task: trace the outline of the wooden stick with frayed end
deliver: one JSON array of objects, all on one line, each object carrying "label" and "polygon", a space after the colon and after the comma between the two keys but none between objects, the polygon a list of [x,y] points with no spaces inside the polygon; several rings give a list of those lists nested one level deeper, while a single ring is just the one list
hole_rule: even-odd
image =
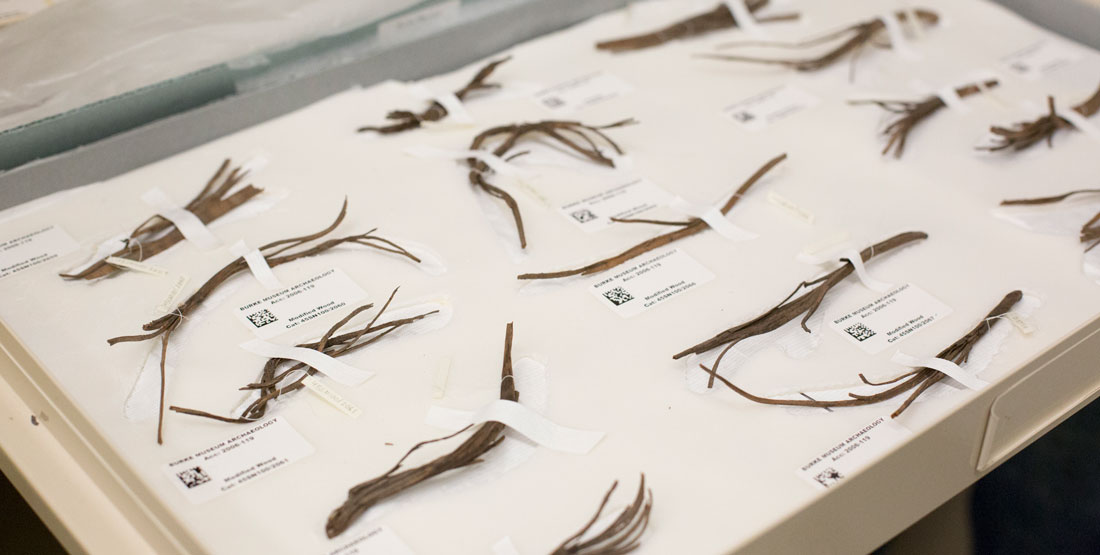
[{"label": "wooden stick with frayed end", "polygon": [[[406,110],[392,110],[386,117],[390,120],[396,120],[392,124],[380,126],[368,126],[360,127],[357,131],[361,133],[366,132],[376,132],[383,135],[394,134],[418,128],[425,122],[434,122],[442,120],[449,114],[447,108],[437,101],[433,100],[427,109],[419,113]],[[465,101],[466,97],[476,91],[499,89],[499,84],[485,82],[498,66],[510,60],[510,56],[489,63],[476,73],[468,84],[454,93],[459,101]]]},{"label": "wooden stick with frayed end", "polygon": [[[1072,196],[1084,194],[1095,194],[1100,193],[1100,189],[1088,189],[1071,191],[1057,196],[1026,199],[1019,199],[1005,200],[1001,202],[1001,206],[1024,205],[1039,205],[1055,203],[1063,201]],[[1091,219],[1084,223],[1080,231],[1079,238],[1081,242],[1087,244],[1085,252],[1090,251],[1100,243],[1100,213],[1096,213]]]},{"label": "wooden stick with frayed end", "polygon": [[[709,227],[702,219],[694,218],[680,222],[644,219],[621,219],[613,218],[612,221],[624,223],[645,223],[678,227],[679,229],[666,233],[640,243],[619,254],[576,269],[542,273],[525,273],[516,277],[521,280],[533,280],[554,279],[580,275],[590,275],[611,269],[641,255],[679,240],[705,231]],[[782,154],[769,161],[752,175],[729,199],[719,210],[726,216],[749,189],[773,168],[787,158],[787,154]]]},{"label": "wooden stick with frayed end", "polygon": [[[933,95],[918,101],[866,100],[849,101],[849,104],[856,105],[874,104],[893,114],[898,114],[898,117],[883,130],[882,134],[889,138],[881,154],[886,155],[893,149],[895,158],[901,158],[909,133],[920,123],[947,105],[939,96]],[[955,90],[956,94],[961,98],[980,93],[985,89],[999,86],[998,80],[988,80],[980,84],[971,84],[960,87]]]},{"label": "wooden stick with frayed end", "polygon": [[[720,46],[722,48],[750,46],[797,49],[804,49],[847,37],[838,45],[822,55],[808,58],[780,59],[710,53],[696,55],[701,58],[781,66],[804,72],[816,71],[831,66],[851,53],[853,64],[865,47],[869,45],[876,45],[877,36],[886,31],[886,27],[881,19],[875,19],[861,22],[796,43],[765,42],[757,41],[741,41]],[[919,21],[915,24],[932,27],[939,22],[939,15],[929,10],[919,9],[913,11]],[[901,11],[896,14],[900,21],[908,21],[910,12]]]},{"label": "wooden stick with frayed end", "polygon": [[[602,131],[638,123],[632,118],[601,126],[590,126],[574,121],[549,120],[531,123],[504,125],[488,129],[475,136],[469,150],[482,150],[488,141],[503,137],[501,143],[490,152],[500,158],[506,158],[521,140],[541,136],[549,139],[599,165],[614,167],[614,161],[601,151],[598,142],[603,142],[621,156],[623,150]],[[485,162],[470,157],[467,161],[470,171],[468,177],[470,184],[503,201],[511,211],[521,247],[525,248],[527,243],[522,219],[517,202],[510,194],[489,182],[485,177],[491,168]],[[524,151],[513,154],[509,159],[524,155]]]},{"label": "wooden stick with frayed end", "polygon": [[[867,385],[875,386],[896,385],[878,393],[870,395],[857,395],[849,392],[849,399],[831,400],[821,400],[775,399],[754,395],[737,386],[722,376],[712,373],[722,383],[746,399],[760,404],[822,408],[862,406],[879,403],[892,399],[908,391],[913,391],[909,396],[891,415],[894,419],[903,412],[926,390],[947,376],[936,369],[923,367],[914,369],[893,379],[882,382],[871,382],[862,373],[858,376]],[[937,358],[948,360],[959,365],[966,363],[969,355],[977,342],[990,330],[989,320],[1004,315],[1023,297],[1021,291],[1013,291],[1004,297],[978,325],[961,338],[938,354]]]},{"label": "wooden stick with frayed end", "polygon": [[[113,257],[139,261],[146,260],[168,249],[183,240],[183,236],[173,223],[159,215],[154,215],[133,230],[122,248],[90,265],[79,272],[59,274],[66,279],[76,279],[93,280],[114,274],[119,268],[107,262],[107,258]],[[262,189],[247,185],[230,194],[231,190],[245,178],[248,172],[237,166],[227,173],[232,161],[226,159],[200,192],[183,208],[192,213],[204,224],[209,224],[261,193]]]},{"label": "wooden stick with frayed end", "polygon": [[[157,338],[161,338],[160,377],[160,394],[157,433],[157,444],[163,443],[163,425],[165,389],[165,370],[167,350],[171,335],[203,302],[226,282],[237,275],[250,270],[243,257],[238,257],[216,273],[172,312],[143,325],[144,334],[117,337],[107,340],[110,346],[122,342],[138,342]],[[375,229],[362,234],[327,240],[308,248],[302,248],[305,244],[321,238],[334,230],[346,218],[347,202],[345,198],[340,212],[332,224],[320,231],[306,236],[284,239],[269,243],[259,248],[269,266],[273,267],[320,254],[344,244],[354,244],[399,255],[419,263],[418,258],[390,240],[374,235]],[[293,252],[287,252],[292,249],[300,249]]]},{"label": "wooden stick with frayed end", "polygon": [[[727,4],[720,4],[712,10],[675,23],[653,32],[614,40],[603,41],[596,44],[597,49],[615,52],[624,52],[645,49],[661,45],[671,41],[698,36],[718,30],[734,28],[739,26]],[[790,21],[798,19],[798,14],[784,14],[775,16],[758,18],[758,22]],[[749,11],[754,13],[768,5],[768,0],[746,0],[746,6]]]},{"label": "wooden stick with frayed end", "polygon": [[[1054,98],[1050,95],[1047,99],[1048,109],[1048,114],[1032,121],[1019,122],[1008,127],[992,126],[989,130],[996,136],[997,142],[988,146],[979,146],[979,150],[996,151],[1009,150],[1018,151],[1026,149],[1040,142],[1045,140],[1051,149],[1053,145],[1053,137],[1058,130],[1075,128],[1072,123],[1056,113]],[[1100,111],[1100,88],[1098,88],[1091,97],[1070,109],[1085,117],[1090,117]]]},{"label": "wooden stick with frayed end", "polygon": [[[703,367],[710,375],[707,387],[712,387],[717,375],[718,368],[724,356],[741,341],[748,338],[765,334],[778,329],[801,315],[801,327],[808,333],[807,321],[817,310],[830,290],[855,271],[852,262],[842,258],[842,266],[814,280],[801,283],[779,304],[758,317],[724,331],[707,340],[686,349],[672,356],[677,359],[694,354],[700,354],[720,347],[724,347],[710,368]],[[928,234],[914,231],[901,233],[864,249],[860,254],[862,261],[866,262],[877,256],[915,241],[926,239]],[[803,295],[794,298],[802,289],[806,289]]]},{"label": "wooden stick with frayed end", "polygon": [[[202,417],[223,422],[244,424],[253,423],[263,418],[266,414],[268,403],[287,394],[303,388],[305,378],[319,372],[314,368],[293,359],[272,358],[266,362],[259,380],[240,389],[244,391],[259,390],[260,396],[243,410],[238,417],[222,416],[204,411],[170,405],[169,410],[179,413]],[[358,307],[332,326],[318,341],[296,345],[299,347],[318,351],[332,357],[342,356],[373,344],[393,332],[438,312],[432,311],[414,316],[376,324],[388,307],[399,289],[395,289],[373,319],[359,329],[337,335],[335,334],[357,315],[372,308],[374,304],[368,304]],[[282,385],[294,372],[301,370],[302,375],[286,384]],[[283,365],[290,365],[281,372],[275,373]]]},{"label": "wooden stick with frayed end", "polygon": [[644,472],[641,476],[639,487],[633,502],[611,523],[602,531],[589,539],[583,539],[589,530],[596,524],[619,483],[615,481],[605,495],[596,512],[582,528],[559,545],[550,555],[621,555],[632,552],[640,546],[640,537],[647,528],[653,501],[652,491],[645,488],[645,477]]},{"label": "wooden stick with frayed end", "polygon": [[[344,503],[329,515],[325,528],[327,537],[332,538],[344,532],[362,515],[376,504],[444,472],[478,463],[484,455],[503,441],[506,426],[500,422],[490,421],[480,424],[469,438],[451,452],[441,456],[421,466],[400,471],[404,459],[425,445],[452,438],[470,429],[475,425],[468,426],[451,435],[419,443],[411,449],[388,471],[382,475],[351,488]],[[518,401],[519,393],[515,388],[511,355],[513,325],[509,323],[506,328],[503,363],[500,387],[500,400]]]}]

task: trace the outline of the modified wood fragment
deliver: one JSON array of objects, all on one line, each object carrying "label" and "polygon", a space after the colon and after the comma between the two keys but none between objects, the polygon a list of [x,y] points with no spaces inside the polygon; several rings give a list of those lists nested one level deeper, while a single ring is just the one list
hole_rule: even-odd
[{"label": "modified wood fragment", "polygon": [[[357,131],[361,133],[366,132],[376,132],[380,134],[394,134],[418,128],[425,122],[435,122],[444,119],[449,113],[445,106],[437,101],[433,100],[427,109],[419,113],[406,110],[394,110],[388,113],[386,118],[395,122],[388,125],[360,127]],[[499,89],[500,85],[496,83],[490,83],[486,81],[498,66],[510,60],[510,56],[489,63],[480,70],[475,75],[467,85],[453,93],[461,101],[465,101],[470,94],[476,91]]]},{"label": "modified wood fragment", "polygon": [[[1096,194],[1100,193],[1100,189],[1087,189],[1071,191],[1057,196],[1026,199],[1019,199],[1005,200],[1001,202],[1001,206],[1022,205],[1039,205],[1055,203],[1063,201],[1072,196],[1084,194]],[[1081,242],[1087,244],[1085,252],[1090,251],[1100,243],[1100,213],[1097,213],[1083,225],[1080,231],[1079,238]]]},{"label": "modified wood fragment", "polygon": [[[643,223],[678,227],[678,229],[644,241],[619,254],[576,269],[541,273],[526,273],[516,277],[521,280],[531,280],[554,279],[580,275],[590,275],[611,269],[641,255],[679,240],[705,231],[709,226],[699,217],[680,222],[645,219],[613,219],[612,221],[623,223]],[[724,216],[733,208],[755,183],[786,158],[787,154],[781,154],[766,163],[744,182],[719,210]]]},{"label": "modified wood fragment", "polygon": [[[123,258],[136,261],[147,260],[168,249],[184,239],[180,231],[168,220],[158,215],[154,215],[133,230],[122,248],[92,264],[79,272],[59,274],[62,278],[92,280],[109,276],[121,269],[105,261],[110,257]],[[209,224],[262,192],[262,189],[247,185],[229,194],[231,190],[245,178],[248,172],[238,166],[226,173],[231,163],[230,159],[226,159],[200,192],[183,208],[191,212],[205,224]]]},{"label": "modified wood fragment", "polygon": [[[325,528],[326,536],[332,538],[346,531],[356,520],[377,503],[399,494],[412,487],[445,472],[478,463],[484,455],[504,440],[505,425],[494,420],[478,425],[470,437],[452,451],[418,467],[401,470],[402,463],[414,452],[426,445],[451,438],[470,430],[474,424],[450,435],[416,444],[386,473],[351,488],[344,503],[329,515]],[[513,324],[508,323],[506,329],[500,387],[500,400],[519,401],[519,392],[515,389],[511,355]]]},{"label": "modified wood fragment", "polygon": [[[1049,148],[1053,148],[1053,137],[1060,129],[1074,129],[1075,127],[1070,121],[1058,115],[1055,109],[1055,102],[1053,96],[1048,96],[1047,100],[1048,110],[1047,114],[1033,121],[1019,122],[1007,127],[993,126],[989,129],[996,137],[996,141],[992,145],[977,147],[981,150],[994,151],[1010,150],[1017,151],[1026,149],[1040,142],[1045,140]],[[1070,109],[1085,117],[1090,117],[1100,111],[1100,88],[1098,88],[1091,97]]]},{"label": "modified wood fragment", "polygon": [[632,552],[640,546],[640,537],[647,528],[653,501],[652,491],[645,488],[645,475],[642,473],[638,490],[632,503],[613,521],[601,532],[588,539],[583,538],[600,518],[618,484],[614,482],[606,493],[596,512],[580,530],[565,540],[550,555],[621,555]]},{"label": "modified wood fragment", "polygon": [[[902,156],[908,135],[917,125],[947,105],[938,95],[932,95],[918,101],[868,100],[850,101],[849,104],[855,105],[874,104],[891,113],[899,116],[883,130],[882,134],[889,138],[881,154],[886,155],[893,149],[895,158]],[[985,89],[993,88],[999,85],[998,80],[989,80],[979,84],[970,84],[955,89],[956,94],[961,98],[980,93]]]},{"label": "modified wood fragment", "polygon": [[[198,307],[222,285],[236,275],[250,271],[244,257],[238,257],[216,273],[172,312],[143,325],[143,329],[149,333],[116,337],[108,340],[109,345],[125,342],[138,342],[157,338],[161,338],[160,377],[160,392],[157,437],[158,444],[163,443],[163,425],[165,390],[165,368],[168,345],[172,334]],[[331,225],[320,231],[306,236],[284,239],[268,243],[258,249],[271,268],[304,258],[321,254],[340,245],[353,244],[399,255],[418,263],[419,259],[392,241],[373,234],[375,230],[360,234],[326,240],[305,249],[304,244],[320,239],[334,230],[345,218],[347,210],[346,199],[338,215]]]},{"label": "modified wood fragment", "polygon": [[[734,28],[739,26],[728,6],[723,3],[709,11],[672,24],[656,31],[634,36],[596,43],[597,49],[615,52],[633,51],[658,46],[674,40],[698,36],[718,30]],[[790,21],[798,18],[798,14],[785,14],[775,16],[759,18],[758,22]],[[745,3],[748,10],[754,13],[768,5],[768,0],[747,0]]]},{"label": "modified wood fragment", "polygon": [[[694,354],[700,354],[722,346],[722,350],[710,368],[703,367],[710,375],[707,387],[713,387],[719,366],[724,356],[735,346],[744,339],[765,334],[778,329],[801,315],[800,325],[805,332],[810,332],[806,323],[819,307],[830,290],[854,272],[854,267],[850,260],[842,259],[844,265],[816,279],[798,284],[792,292],[776,306],[757,317],[724,331],[673,356],[677,359]],[[925,239],[929,236],[923,232],[914,231],[901,233],[864,249],[859,253],[863,262],[915,241]],[[795,297],[804,288],[805,292],[801,296]]]},{"label": "modified wood fragment", "polygon": [[[725,385],[746,399],[758,403],[771,405],[828,408],[861,406],[879,403],[892,399],[908,391],[913,391],[891,415],[894,419],[903,412],[923,393],[934,384],[943,380],[947,375],[933,368],[921,367],[884,382],[871,382],[863,374],[859,374],[860,379],[867,385],[876,386],[896,385],[878,393],[870,395],[860,395],[849,393],[849,399],[823,400],[774,399],[755,395],[744,390],[710,369],[704,368]],[[991,310],[987,316],[965,335],[939,353],[936,358],[948,360],[958,365],[965,364],[974,346],[992,328],[988,320],[1005,315],[1022,297],[1022,293],[1017,290],[1009,293]]]}]

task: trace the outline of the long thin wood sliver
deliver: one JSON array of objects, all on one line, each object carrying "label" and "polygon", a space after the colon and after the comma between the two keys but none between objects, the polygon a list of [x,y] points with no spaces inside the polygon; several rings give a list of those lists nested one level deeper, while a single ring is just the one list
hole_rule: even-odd
[{"label": "long thin wood sliver", "polygon": [[[710,368],[703,367],[710,375],[707,386],[712,388],[720,364],[724,356],[742,340],[774,331],[802,315],[801,326],[806,332],[810,331],[807,325],[808,320],[817,310],[830,290],[854,272],[854,265],[849,261],[845,261],[840,267],[814,280],[798,284],[789,296],[774,307],[757,317],[719,333],[706,340],[675,354],[672,358],[677,359],[694,354],[699,354],[721,347],[721,351]],[[915,241],[926,239],[927,233],[913,231],[901,233],[864,249],[859,254],[864,262]],[[801,296],[795,297],[800,290],[807,290]]]},{"label": "long thin wood sliver", "polygon": [[[387,119],[396,121],[392,124],[380,126],[366,126],[358,128],[357,132],[376,132],[382,134],[394,134],[418,128],[425,122],[434,122],[442,120],[449,114],[447,108],[437,101],[433,100],[425,110],[419,113],[403,110],[394,110],[387,114]],[[468,84],[453,93],[459,101],[464,101],[472,92],[499,88],[498,84],[485,82],[498,66],[510,60],[510,56],[490,62],[478,71]]]},{"label": "long thin wood sliver", "polygon": [[[361,234],[325,240],[305,249],[305,244],[322,238],[336,228],[346,216],[347,210],[346,198],[338,215],[331,225],[320,231],[304,236],[274,241],[259,248],[269,266],[274,267],[301,259],[321,254],[341,245],[352,244],[389,252],[394,252],[415,262],[419,262],[418,258],[401,248],[394,249],[388,245],[394,244],[373,234],[374,230]],[[160,337],[163,343],[160,370],[162,377],[165,373],[167,346],[171,333],[176,329],[211,295],[226,282],[235,276],[249,271],[247,262],[242,257],[238,257],[218,271],[172,312],[145,324],[142,329],[148,333],[115,337],[108,340],[109,345],[125,342],[138,342]],[[163,443],[163,425],[164,405],[161,401],[158,420],[158,443]],[[294,252],[288,252],[293,249],[300,249]]]},{"label": "long thin wood sliver", "polygon": [[644,472],[641,476],[638,490],[632,503],[620,513],[618,517],[599,533],[587,540],[583,538],[600,518],[618,484],[614,482],[603,498],[596,512],[583,527],[560,544],[550,555],[621,555],[632,552],[640,546],[640,538],[648,525],[653,499],[652,491],[645,487],[645,477]]},{"label": "long thin wood sliver", "polygon": [[[1083,194],[1093,194],[1100,193],[1100,189],[1084,189],[1071,191],[1060,195],[1045,197],[1026,199],[1017,199],[1005,200],[1000,203],[1004,206],[1013,205],[1041,205],[1055,203],[1064,201],[1070,197]],[[1079,241],[1087,244],[1086,253],[1100,244],[1100,211],[1082,225],[1079,234]]]},{"label": "long thin wood sliver", "polygon": [[[697,55],[697,57],[729,61],[781,66],[804,72],[822,70],[850,55],[854,60],[864,48],[875,43],[876,37],[887,30],[881,19],[876,18],[858,23],[797,43],[762,42],[758,41],[738,43],[730,46],[763,46],[781,48],[805,48],[814,46],[850,35],[839,44],[825,53],[815,57],[788,59],[764,58],[749,56],[710,53]],[[920,25],[933,26],[939,22],[939,16],[934,12],[922,9],[916,9],[911,13],[915,13]],[[910,11],[899,11],[894,15],[901,21],[908,21]]]},{"label": "long thin wood sliver", "polygon": [[[890,415],[895,418],[901,414],[926,390],[946,377],[942,372],[929,368],[917,368],[894,379],[877,383],[862,380],[871,385],[879,385],[898,384],[872,395],[858,395],[849,393],[849,399],[823,400],[777,399],[755,395],[739,387],[721,375],[713,374],[722,383],[746,399],[757,403],[770,405],[827,408],[861,406],[879,403],[892,399],[906,392],[911,392],[905,401]],[[1022,298],[1022,293],[1017,290],[1009,293],[969,332],[939,353],[937,357],[961,365],[966,362],[975,345],[991,328],[988,324],[989,319],[1000,317],[1010,311]]]},{"label": "long thin wood sliver", "polygon": [[[1057,113],[1053,96],[1047,98],[1048,113],[1036,120],[1019,122],[1009,126],[991,126],[990,131],[996,136],[997,142],[987,146],[979,146],[979,150],[997,151],[1006,150],[1021,151],[1041,142],[1046,141],[1049,147],[1053,147],[1053,137],[1058,130],[1075,128],[1072,123]],[[1100,109],[1100,86],[1090,97],[1071,109],[1086,118],[1095,115]]]},{"label": "long thin wood sliver", "polygon": [[[607,125],[591,126],[575,121],[548,120],[538,122],[497,126],[481,132],[473,139],[469,150],[482,150],[491,141],[501,139],[500,143],[490,152],[495,156],[505,160],[521,140],[542,136],[583,156],[594,163],[614,168],[614,160],[605,155],[599,148],[598,141],[602,142],[619,154],[623,154],[622,148],[602,131],[637,123],[632,119],[625,119]],[[484,161],[469,157],[466,162],[469,168],[468,180],[471,185],[504,202],[512,214],[521,248],[526,248],[527,242],[523,222],[517,202],[509,193],[489,182],[487,178],[491,168]]]},{"label": "long thin wood sliver", "polygon": [[[656,31],[634,36],[600,42],[595,45],[597,49],[615,52],[623,52],[644,49],[660,45],[670,41],[702,35],[717,30],[733,28],[738,26],[733,14],[727,5],[723,3],[709,11],[672,24]],[[755,12],[768,5],[768,0],[746,0],[746,6],[750,12]]]},{"label": "long thin wood sliver", "polygon": [[[130,233],[125,246],[91,264],[79,272],[59,274],[66,279],[93,280],[109,276],[119,271],[118,267],[108,263],[106,258],[113,257],[139,261],[152,258],[183,240],[183,235],[170,221],[158,215],[153,215]],[[247,175],[239,166],[226,173],[232,161],[226,159],[202,189],[184,208],[194,214],[203,224],[209,224],[261,193],[262,189],[247,185],[230,193]]]},{"label": "long thin wood sliver", "polygon": [[[505,425],[498,422],[490,421],[479,425],[465,441],[452,451],[418,467],[401,470],[401,465],[405,459],[426,443],[417,444],[392,468],[382,475],[357,485],[351,488],[344,503],[329,515],[325,528],[326,535],[331,538],[343,533],[362,515],[379,502],[391,497],[444,472],[475,464],[487,453],[504,439]],[[513,326],[510,322],[506,329],[500,387],[500,400],[518,401],[519,393],[515,388],[511,358]],[[464,429],[448,437],[458,435]]]},{"label": "long thin wood sliver", "polygon": [[[551,272],[519,274],[516,278],[520,280],[533,280],[554,279],[580,275],[590,275],[611,269],[639,256],[677,241],[700,233],[708,229],[708,225],[698,217],[682,222],[670,222],[654,220],[615,220],[627,223],[645,223],[679,227],[675,230],[644,241],[614,256],[575,269]],[[755,183],[786,158],[787,154],[782,154],[767,162],[745,181],[720,209],[721,213],[726,216]]]}]

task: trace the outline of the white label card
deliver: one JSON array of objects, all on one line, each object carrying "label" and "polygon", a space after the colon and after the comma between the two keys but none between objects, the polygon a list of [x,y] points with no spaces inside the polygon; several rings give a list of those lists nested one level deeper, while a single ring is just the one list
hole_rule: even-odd
[{"label": "white label card", "polygon": [[879,456],[906,440],[911,434],[909,430],[897,423],[890,416],[879,417],[850,436],[830,447],[812,460],[796,470],[796,474],[814,486],[827,489],[849,477],[866,467]]},{"label": "white label card", "polygon": [[333,550],[324,552],[323,555],[415,555],[414,551],[390,528],[383,525],[379,525],[357,536]]},{"label": "white label card", "polygon": [[632,218],[642,213],[657,207],[666,205],[672,200],[673,196],[646,179],[637,179],[573,202],[560,207],[560,213],[586,232],[595,232],[603,230],[614,225],[610,218]]},{"label": "white label card", "polygon": [[314,319],[339,310],[367,297],[367,293],[340,269],[330,269],[306,280],[238,307],[235,312],[242,323],[262,339],[270,339]]},{"label": "white label card", "polygon": [[535,101],[547,109],[556,112],[570,112],[630,93],[634,90],[633,86],[616,76],[601,71],[578,77],[541,90],[534,94]]},{"label": "white label card", "polygon": [[17,236],[0,242],[0,278],[4,278],[35,266],[44,263],[75,251],[79,248],[79,244],[61,228],[53,225],[49,225],[28,233]]},{"label": "white label card", "polygon": [[593,282],[589,287],[590,292],[606,306],[623,317],[631,317],[714,279],[715,275],[687,254],[675,248],[666,248],[635,259],[610,271],[611,275]]},{"label": "white label card", "polygon": [[927,327],[950,313],[952,309],[926,292],[911,284],[904,284],[893,289],[873,301],[848,312],[838,317],[830,318],[829,326],[868,354],[876,354],[891,346],[895,346],[902,340]]},{"label": "white label card", "polygon": [[776,122],[803,110],[814,107],[820,102],[819,98],[804,90],[790,85],[784,85],[763,92],[730,105],[722,110],[725,115],[744,128],[750,131],[758,131],[767,127]]},{"label": "white label card", "polygon": [[1082,55],[1079,51],[1060,42],[1047,39],[1042,39],[1004,57],[1000,61],[1006,68],[1016,74],[1031,80],[1036,80],[1057,69],[1075,62],[1081,59]]},{"label": "white label card", "polygon": [[283,419],[275,417],[197,451],[192,454],[165,464],[162,469],[166,476],[189,501],[198,504],[217,497],[235,488],[265,476],[274,470],[301,459],[313,453],[315,449]]},{"label": "white label card", "polygon": [[419,34],[442,26],[457,19],[461,9],[460,0],[448,0],[403,14],[392,18],[378,24],[377,29],[377,35],[380,40],[385,41],[407,38],[411,34]]}]

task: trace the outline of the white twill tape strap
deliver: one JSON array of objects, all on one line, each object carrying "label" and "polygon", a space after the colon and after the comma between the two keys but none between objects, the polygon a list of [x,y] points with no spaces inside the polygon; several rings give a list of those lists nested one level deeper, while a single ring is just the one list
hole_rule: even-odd
[{"label": "white twill tape strap", "polygon": [[744,0],[724,0],[724,3],[731,13],[738,27],[744,30],[748,34],[760,38],[766,38],[770,35],[760,25],[756,20],[747,6]]},{"label": "white twill tape strap", "polygon": [[604,432],[573,429],[559,425],[517,402],[505,400],[495,400],[476,412],[452,409],[434,406],[430,408],[425,420],[427,424],[443,429],[458,430],[470,425],[493,421],[501,423],[516,431],[537,444],[558,451],[577,454],[586,454],[599,443],[604,436]]},{"label": "white twill tape strap", "polygon": [[241,344],[241,348],[251,353],[269,358],[279,358],[298,361],[306,364],[316,369],[338,383],[348,386],[357,386],[373,376],[373,372],[353,367],[319,351],[302,347],[279,345],[260,339],[254,339]]},{"label": "white twill tape strap", "polygon": [[905,12],[907,25],[911,30],[914,37],[923,38],[925,34],[923,26],[917,12],[917,9],[910,6],[903,9],[904,14]]},{"label": "white twill tape strap", "polygon": [[853,248],[842,250],[838,255],[841,260],[847,260],[853,265],[856,275],[863,285],[869,289],[876,292],[883,293],[893,288],[893,284],[875,279],[870,276],[866,269],[860,253]]},{"label": "white twill tape strap", "polygon": [[231,250],[232,254],[244,258],[252,274],[266,289],[273,290],[282,289],[283,285],[274,274],[270,266],[258,249],[249,249],[243,240],[240,240],[231,246]]},{"label": "white twill tape strap", "polygon": [[463,104],[454,93],[449,92],[441,94],[434,93],[423,84],[418,83],[409,85],[409,89],[412,94],[422,100],[437,102],[447,110],[449,119],[455,123],[467,124],[474,123],[474,119],[465,108]]},{"label": "white twill tape strap", "polygon": [[523,176],[531,173],[521,169],[497,156],[489,152],[478,150],[453,150],[424,145],[418,145],[404,149],[406,154],[419,158],[440,158],[458,160],[473,158],[483,162],[498,174]]},{"label": "white twill tape strap", "polygon": [[917,358],[898,351],[892,356],[891,361],[898,364],[912,368],[930,368],[943,373],[971,390],[979,390],[987,386],[988,382],[984,381],[952,362],[944,359],[932,357],[926,358]]},{"label": "white twill tape strap", "polygon": [[677,196],[669,202],[668,206],[673,210],[692,217],[700,219],[712,229],[731,241],[743,241],[758,238],[757,234],[738,227],[728,220],[718,207],[710,207],[697,205]]},{"label": "white twill tape strap", "polygon": [[153,188],[142,194],[141,199],[156,211],[162,217],[170,221],[180,231],[184,238],[196,245],[199,249],[210,250],[219,247],[222,243],[217,237],[213,235],[203,222],[191,212],[174,205],[171,200],[164,192],[157,188]]},{"label": "white twill tape strap", "polygon": [[1087,118],[1073,109],[1069,109],[1064,111],[1057,111],[1057,115],[1068,121],[1077,129],[1094,140],[1100,141],[1100,128],[1095,125]]},{"label": "white twill tape strap", "polygon": [[915,51],[911,47],[904,34],[903,30],[895,12],[887,12],[876,17],[883,23],[891,44],[892,49],[903,58],[911,61],[920,60],[921,56]]},{"label": "white twill tape strap", "polygon": [[956,86],[953,85],[940,88],[933,93],[950,109],[963,114],[967,113],[971,111],[970,107],[966,105],[957,91]]}]

